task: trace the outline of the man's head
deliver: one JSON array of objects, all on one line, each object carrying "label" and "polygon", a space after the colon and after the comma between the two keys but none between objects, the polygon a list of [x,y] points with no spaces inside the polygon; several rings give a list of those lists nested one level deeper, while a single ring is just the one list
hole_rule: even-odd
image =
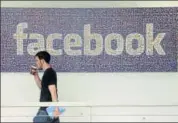
[{"label": "man's head", "polygon": [[50,63],[50,54],[46,51],[41,51],[39,52],[35,55],[35,57],[36,65],[38,69],[42,69],[45,67],[43,66]]}]

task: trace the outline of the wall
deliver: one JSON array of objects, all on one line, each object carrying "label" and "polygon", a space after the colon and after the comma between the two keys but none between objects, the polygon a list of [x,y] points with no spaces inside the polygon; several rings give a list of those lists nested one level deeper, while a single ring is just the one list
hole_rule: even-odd
[{"label": "wall", "polygon": [[[66,107],[67,111],[62,117],[62,121],[88,121],[91,119],[89,117],[92,113],[92,121],[141,121],[145,120],[145,118],[149,121],[178,121],[177,116],[178,114],[176,105],[178,105],[177,91],[178,89],[178,81],[177,83],[178,73],[139,73],[115,73],[105,74],[99,73],[95,74],[89,73],[90,74],[84,73],[79,74],[77,73],[69,73],[71,74],[58,73],[58,77],[59,79],[58,84],[60,99],[60,101],[65,102],[79,102],[79,107]],[[31,102],[38,102],[39,94],[39,89],[37,88],[32,76],[27,73],[22,73],[21,75],[17,73],[1,73],[1,92],[2,105],[8,106],[12,106],[16,104],[21,104]],[[2,108],[2,115],[13,115],[34,116],[36,112],[37,108],[23,108],[25,107],[17,108],[18,107],[7,110]],[[80,107],[80,102],[92,107],[92,111],[90,113],[90,108],[86,107]],[[8,111],[16,109],[22,112],[15,114]],[[31,120],[32,117],[28,118],[30,119],[24,117],[25,121]]]},{"label": "wall", "polygon": [[[138,121],[136,122],[143,121],[178,121],[178,100],[177,96],[178,92],[178,76],[177,72],[161,73],[151,73],[58,73],[58,84],[60,99],[60,101],[65,102],[74,102],[85,103],[86,107],[78,106],[80,107],[67,107],[67,112],[61,117],[62,121]],[[29,102],[37,102],[39,97],[39,91],[34,82],[32,76],[27,73],[1,73],[1,104],[8,107],[1,108],[2,116],[10,115],[12,117],[1,117],[1,121],[19,121],[20,118],[22,122],[23,121],[31,121],[36,112],[37,107],[32,108],[14,107],[9,107],[15,104],[21,104]],[[27,4],[29,2],[21,2],[16,4],[2,1],[2,7],[43,7],[68,7],[84,7],[84,5],[90,7],[106,7],[110,6],[121,7],[148,7],[152,6],[156,7],[161,6],[161,7],[172,6],[178,6],[178,2],[155,2],[153,5],[153,2],[110,2],[101,4],[91,3],[93,2],[87,3],[82,2],[79,4],[67,4],[65,2],[58,4],[54,2],[39,2]],[[17,117],[17,115],[25,115],[29,117]],[[21,113],[16,112],[17,110]]]}]

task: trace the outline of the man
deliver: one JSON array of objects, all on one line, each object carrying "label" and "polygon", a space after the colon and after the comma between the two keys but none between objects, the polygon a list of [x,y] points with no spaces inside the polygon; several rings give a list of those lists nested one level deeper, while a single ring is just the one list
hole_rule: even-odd
[{"label": "man", "polygon": [[[35,56],[36,66],[38,70],[44,70],[44,74],[43,75],[42,80],[40,80],[37,70],[33,69],[31,70],[31,74],[33,75],[37,85],[41,90],[40,97],[40,102],[56,102],[58,101],[57,88],[57,76],[55,71],[51,66],[49,63],[50,63],[50,54],[48,52],[44,51],[39,51]],[[34,117],[33,122],[36,123],[41,122],[48,123],[46,122],[55,123],[59,123],[59,117],[60,113],[58,107],[56,107],[53,114],[54,114],[54,118],[53,119],[49,117],[47,112],[46,109],[48,107],[40,107],[38,112],[36,116]]]}]

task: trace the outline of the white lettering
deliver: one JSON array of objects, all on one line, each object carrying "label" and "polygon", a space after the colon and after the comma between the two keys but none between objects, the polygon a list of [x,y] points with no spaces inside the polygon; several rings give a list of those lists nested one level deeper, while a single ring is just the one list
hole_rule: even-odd
[{"label": "white lettering", "polygon": [[160,44],[163,39],[165,35],[165,33],[161,33],[157,34],[156,38],[155,39],[154,41],[153,36],[153,24],[146,24],[146,54],[149,55],[153,55],[153,51],[154,47],[155,49],[159,55],[166,55],[166,54],[163,49],[161,45],[162,44]]},{"label": "white lettering", "polygon": [[58,55],[62,55],[63,51],[62,49],[55,50],[53,47],[53,41],[56,39],[62,39],[62,34],[56,33],[52,34],[50,34],[47,38],[46,42],[47,46],[46,44],[46,50],[52,55],[57,56]]},{"label": "white lettering", "polygon": [[[103,49],[103,39],[101,35],[96,33],[92,33],[91,35],[91,31],[90,27],[91,28],[89,24],[87,25],[85,25],[84,28],[84,55],[91,55],[95,56],[96,55],[100,55],[102,53]],[[96,43],[96,47],[95,50],[91,50],[91,40],[94,39]]]},{"label": "white lettering", "polygon": [[[82,51],[80,50],[73,50],[70,48],[75,47],[82,47],[82,41],[81,37],[77,34],[69,34],[65,36],[64,41],[64,49],[67,55],[82,55]],[[75,42],[71,42],[72,38]]]},{"label": "white lettering", "polygon": [[23,34],[24,28],[28,28],[28,24],[26,23],[19,23],[17,26],[16,32],[13,36],[13,38],[17,40],[17,55],[23,55],[23,41],[25,38],[26,40],[28,35],[24,33]]},{"label": "white lettering", "polygon": [[[41,50],[45,50],[45,46],[46,44],[46,49],[50,54],[55,56],[64,54],[63,53],[64,50],[67,55],[75,56],[80,55],[85,55],[96,56],[102,54],[103,50],[106,54],[111,55],[120,55],[123,53],[124,49],[129,55],[136,56],[143,54],[145,52],[146,55],[153,55],[154,48],[160,56],[161,55],[166,55],[166,54],[161,45],[161,43],[166,33],[158,33],[155,39],[154,40],[153,31],[153,23],[146,24],[146,34],[145,39],[142,34],[136,33],[132,33],[127,35],[125,40],[121,34],[113,33],[106,35],[105,39],[103,39],[102,35],[98,33],[91,33],[91,28],[90,24],[88,24],[84,25],[83,43],[82,41],[82,37],[79,35],[75,33],[67,34],[64,38],[63,42],[64,46],[62,47],[65,49],[59,49],[55,50],[53,47],[53,42],[56,38],[62,41],[62,34],[58,33],[49,34],[46,39],[46,43],[45,45],[45,40],[43,35],[42,34],[34,33],[30,33],[29,35],[29,39],[36,39],[37,41],[38,42],[28,44],[27,49],[28,53],[31,55],[37,54],[36,53]],[[23,55],[23,41],[24,39],[28,39],[28,34],[24,33],[23,33],[25,28],[28,28],[28,23],[19,23],[17,26],[16,32],[13,36],[15,40],[16,38],[17,44],[17,55]],[[112,42],[113,40],[117,42],[117,44],[116,49],[112,49]],[[137,48],[133,48],[133,41],[136,40],[137,42]],[[92,42],[93,39],[95,42],[95,46],[97,46],[93,49],[91,48]],[[81,49],[76,49],[76,48],[80,48]]]}]

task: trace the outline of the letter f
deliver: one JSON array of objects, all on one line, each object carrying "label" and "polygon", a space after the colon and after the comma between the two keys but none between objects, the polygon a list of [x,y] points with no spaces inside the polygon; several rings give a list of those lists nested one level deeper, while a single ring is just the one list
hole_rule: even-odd
[{"label": "letter f", "polygon": [[24,40],[25,38],[26,40],[28,35],[24,33],[23,32],[24,28],[28,28],[28,24],[24,22],[25,23],[19,23],[17,26],[16,32],[13,36],[13,38],[17,40],[17,55],[23,55],[23,40]]}]

